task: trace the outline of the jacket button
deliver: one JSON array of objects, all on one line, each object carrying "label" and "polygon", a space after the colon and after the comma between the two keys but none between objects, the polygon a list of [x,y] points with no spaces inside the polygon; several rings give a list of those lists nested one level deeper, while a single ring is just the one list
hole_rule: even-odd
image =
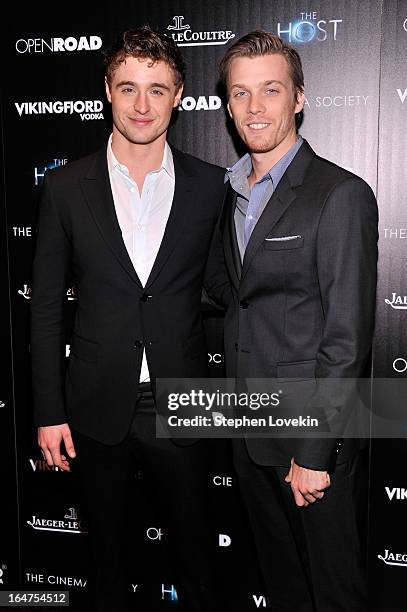
[{"label": "jacket button", "polygon": [[244,300],[240,302],[240,307],[243,309],[247,309],[249,307],[249,303],[245,300]]},{"label": "jacket button", "polygon": [[152,299],[152,295],[147,294],[143,293],[140,299],[143,302],[151,301]]},{"label": "jacket button", "polygon": [[134,343],[134,347],[136,348],[140,348],[143,347],[143,341],[141,340],[136,340]]}]

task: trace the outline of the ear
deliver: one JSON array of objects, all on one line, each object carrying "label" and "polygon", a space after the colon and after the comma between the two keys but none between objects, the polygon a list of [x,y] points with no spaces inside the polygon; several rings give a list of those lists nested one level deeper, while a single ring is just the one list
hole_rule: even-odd
[{"label": "ear", "polygon": [[230,117],[233,119],[233,115],[230,107],[230,103],[228,101],[227,105],[227,109]]},{"label": "ear", "polygon": [[106,76],[105,78],[105,89],[107,98],[110,103],[111,103],[111,94],[109,85]]},{"label": "ear", "polygon": [[173,108],[175,108],[179,106],[183,91],[185,85],[181,84],[176,92],[173,104]]},{"label": "ear", "polygon": [[302,111],[305,103],[305,94],[303,88],[301,91],[297,92],[296,99],[295,114],[296,114]]}]

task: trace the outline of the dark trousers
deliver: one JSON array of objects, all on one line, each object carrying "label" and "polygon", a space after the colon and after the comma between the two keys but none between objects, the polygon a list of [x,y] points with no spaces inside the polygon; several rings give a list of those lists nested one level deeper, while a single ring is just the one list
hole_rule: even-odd
[{"label": "dark trousers", "polygon": [[362,526],[367,524],[367,464],[366,457],[358,455],[346,463],[339,464],[331,478],[331,486],[325,493],[324,498],[304,508],[296,506],[289,484],[283,482],[289,468],[261,466],[254,464],[248,454],[244,439],[233,440],[234,461],[240,488],[252,529],[264,582],[273,612],[367,612],[367,593],[365,571],[365,536]]},{"label": "dark trousers", "polygon": [[[178,580],[177,591],[182,610],[197,612],[212,609],[208,601],[211,597],[210,578],[208,574],[211,564],[206,551],[211,542],[207,532],[208,518],[205,506],[205,482],[207,477],[204,445],[199,443],[188,446],[178,446],[169,439],[157,439],[155,431],[155,406],[150,386],[140,385],[133,421],[127,437],[118,445],[105,445],[76,431],[72,432],[77,457],[74,461],[72,469],[77,475],[83,506],[88,522],[91,556],[89,583],[91,603],[88,609],[97,612],[123,612],[129,610],[129,594],[131,590],[131,581],[128,570],[135,564],[142,564],[139,550],[128,550],[129,524],[134,521],[135,507],[130,503],[135,483],[135,467],[143,469],[143,480],[150,495],[156,505],[165,507],[164,525],[168,528],[168,543],[173,555],[173,566]],[[156,609],[153,600],[150,609]]]}]

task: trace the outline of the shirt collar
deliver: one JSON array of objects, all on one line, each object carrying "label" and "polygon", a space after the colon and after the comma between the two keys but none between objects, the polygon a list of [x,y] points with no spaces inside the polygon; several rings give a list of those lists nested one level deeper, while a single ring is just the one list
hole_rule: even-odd
[{"label": "shirt collar", "polygon": [[[112,134],[111,134],[108,141],[107,150],[107,155],[108,169],[110,174],[117,169],[123,173],[127,176],[129,176],[129,172],[128,167],[124,165],[119,163],[113,152],[112,147]],[[175,179],[175,175],[173,157],[171,149],[166,141],[165,143],[163,157],[161,164],[159,169],[153,172],[159,173],[162,169],[166,171],[170,178]]]},{"label": "shirt collar", "polygon": [[[303,138],[299,135],[294,145],[289,150],[258,182],[260,183],[271,178],[275,190],[284,173],[300,148],[303,142]],[[250,153],[246,153],[243,157],[238,160],[225,174],[224,182],[230,181],[233,182],[242,178],[247,179],[252,170],[252,165]]]}]

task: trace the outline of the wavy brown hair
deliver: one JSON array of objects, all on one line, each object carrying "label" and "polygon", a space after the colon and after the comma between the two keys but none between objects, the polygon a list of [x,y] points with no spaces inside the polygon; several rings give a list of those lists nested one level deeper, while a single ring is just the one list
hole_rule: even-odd
[{"label": "wavy brown hair", "polygon": [[174,75],[174,82],[177,89],[181,86],[185,78],[185,62],[177,46],[172,38],[145,25],[138,29],[128,30],[121,34],[112,47],[104,52],[104,56],[105,74],[108,85],[111,85],[114,72],[125,59],[130,56],[135,58],[148,59],[153,63],[161,61],[167,63],[173,71]]}]

